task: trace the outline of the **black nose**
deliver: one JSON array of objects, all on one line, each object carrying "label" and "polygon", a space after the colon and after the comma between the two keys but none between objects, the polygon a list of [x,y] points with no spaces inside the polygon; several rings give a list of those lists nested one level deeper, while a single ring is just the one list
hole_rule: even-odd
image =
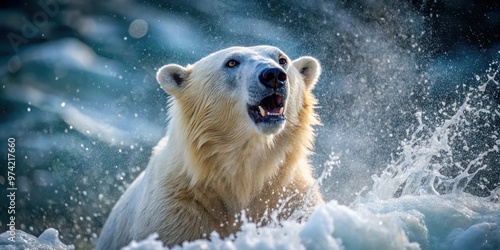
[{"label": "black nose", "polygon": [[268,68],[264,70],[263,70],[259,76],[259,79],[262,84],[269,88],[273,88],[276,89],[282,87],[285,83],[287,76],[285,72],[281,69],[277,68]]}]

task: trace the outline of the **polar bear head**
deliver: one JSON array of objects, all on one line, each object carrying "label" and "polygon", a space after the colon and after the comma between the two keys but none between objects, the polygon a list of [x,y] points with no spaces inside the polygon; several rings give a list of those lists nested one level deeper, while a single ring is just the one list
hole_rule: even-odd
[{"label": "polar bear head", "polygon": [[300,123],[301,112],[305,105],[314,105],[314,103],[308,103],[303,93],[310,92],[317,81],[320,74],[320,66],[317,60],[311,57],[302,57],[293,61],[278,48],[270,46],[257,46],[253,47],[232,47],[213,53],[193,64],[186,67],[174,64],[165,65],[157,71],[157,79],[163,89],[173,97],[171,119],[182,118],[184,126],[189,127],[190,132],[199,134],[204,132],[238,136],[244,134],[250,135],[271,136],[281,133],[287,127],[287,123],[294,124]]}]

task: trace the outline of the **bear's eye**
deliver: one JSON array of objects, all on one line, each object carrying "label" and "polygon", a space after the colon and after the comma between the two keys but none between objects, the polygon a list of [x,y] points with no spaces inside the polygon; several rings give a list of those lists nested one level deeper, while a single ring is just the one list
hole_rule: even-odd
[{"label": "bear's eye", "polygon": [[231,68],[236,66],[239,65],[239,62],[233,59],[229,60],[226,64],[226,68],[227,67]]},{"label": "bear's eye", "polygon": [[287,62],[288,61],[284,58],[279,58],[279,61],[278,61],[280,65],[285,65]]}]

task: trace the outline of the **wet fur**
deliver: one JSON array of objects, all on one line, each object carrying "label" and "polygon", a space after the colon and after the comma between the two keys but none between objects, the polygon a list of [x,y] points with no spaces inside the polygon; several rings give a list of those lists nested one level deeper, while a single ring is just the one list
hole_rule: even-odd
[{"label": "wet fur", "polygon": [[[254,127],[245,111],[246,104],[239,95],[245,91],[240,90],[230,91],[222,84],[225,80],[223,72],[211,68],[220,64],[226,54],[239,48],[232,48],[210,55],[196,63],[185,68],[178,66],[169,68],[170,72],[159,71],[158,79],[163,88],[172,95],[170,102],[170,119],[167,134],[155,148],[145,172],[138,177],[115,206],[100,236],[97,249],[115,249],[126,245],[132,240],[140,240],[155,232],[159,234],[159,238],[168,246],[180,244],[184,241],[206,237],[214,230],[224,237],[238,230],[239,224],[235,222],[235,215],[245,210],[247,216],[255,221],[266,223],[268,215],[279,205],[284,205],[279,218],[287,218],[304,207],[306,212],[322,201],[321,195],[313,184],[312,170],[308,160],[313,146],[314,134],[312,126],[319,123],[314,110],[316,101],[311,91],[320,73],[319,64],[312,58],[301,58],[288,67],[289,96],[285,111],[287,119],[284,128],[277,134],[263,135]],[[268,50],[274,53],[275,48],[263,46],[250,48],[259,52]],[[307,192],[312,192],[311,197],[305,202]],[[241,48],[244,53],[249,49]]]}]

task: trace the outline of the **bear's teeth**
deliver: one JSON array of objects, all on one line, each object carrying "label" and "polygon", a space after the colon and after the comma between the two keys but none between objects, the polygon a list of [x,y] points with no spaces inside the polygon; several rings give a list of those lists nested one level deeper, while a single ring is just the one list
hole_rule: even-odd
[{"label": "bear's teeth", "polygon": [[282,106],[279,111],[279,115],[282,115],[284,111],[284,109]]},{"label": "bear's teeth", "polygon": [[260,114],[262,117],[266,117],[266,111],[264,110],[265,109],[260,106],[258,106],[260,113]]}]

